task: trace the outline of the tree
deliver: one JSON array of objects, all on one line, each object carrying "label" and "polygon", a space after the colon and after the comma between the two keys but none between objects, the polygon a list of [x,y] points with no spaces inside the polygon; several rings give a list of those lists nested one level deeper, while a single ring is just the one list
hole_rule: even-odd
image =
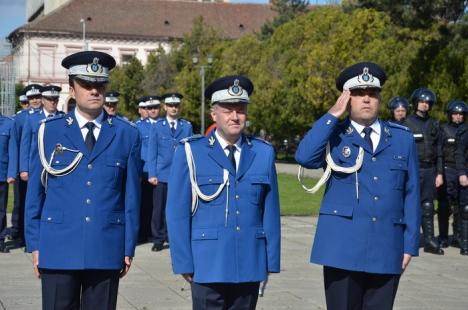
[{"label": "tree", "polygon": [[173,59],[170,54],[166,53],[164,49],[160,47],[156,53],[151,53],[148,57],[148,61],[144,71],[144,77],[142,83],[142,88],[146,94],[151,94],[160,93],[164,91],[173,87],[173,81],[176,73],[176,67]]}]

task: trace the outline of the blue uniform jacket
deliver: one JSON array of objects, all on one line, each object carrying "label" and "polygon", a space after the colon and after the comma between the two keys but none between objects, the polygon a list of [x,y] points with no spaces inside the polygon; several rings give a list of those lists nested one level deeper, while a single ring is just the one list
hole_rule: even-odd
[{"label": "blue uniform jacket", "polygon": [[147,156],[148,151],[149,135],[152,124],[151,123],[148,119],[138,119],[135,123],[139,131],[141,140],[141,158],[143,162],[143,173],[147,175],[148,171]]},{"label": "blue uniform jacket", "polygon": [[317,169],[325,166],[325,150],[327,142],[330,142],[330,152],[335,163],[344,167],[349,167],[355,164],[359,146],[365,149],[363,165],[357,173],[349,174],[333,172],[327,184],[321,205],[317,228],[311,256],[311,262],[327,266],[348,270],[384,274],[400,274],[402,270],[402,260],[404,252],[417,257],[419,245],[420,207],[418,163],[414,140],[410,131],[405,127],[388,122],[381,121],[381,134],[379,143],[375,152],[352,126],[348,120],[338,125],[338,119],[327,113],[317,121],[301,142],[296,153],[297,162],[307,168]]},{"label": "blue uniform jacket", "polygon": [[15,124],[13,119],[0,115],[0,181],[5,182],[8,177],[17,179],[18,159],[18,155],[16,133]]},{"label": "blue uniform jacket", "polygon": [[16,135],[17,144],[18,148],[18,152],[20,152],[20,143],[22,135],[23,128],[27,117],[31,114],[35,113],[35,109],[29,108],[27,109],[21,110],[17,112],[14,118],[15,123]]},{"label": "blue uniform jacket", "polygon": [[[120,118],[105,115],[98,138],[92,152],[88,151],[74,113],[65,115],[45,120],[44,149],[48,160],[58,144],[70,149],[82,152],[84,156],[75,170],[66,175],[57,177],[48,174],[47,190],[42,185],[40,179],[42,167],[38,154],[37,142],[33,146],[25,211],[25,233],[28,252],[39,250],[39,267],[54,269],[119,269],[123,267],[124,256],[134,256],[139,226],[140,190],[140,140],[138,131],[134,125]],[[52,164],[54,168],[61,169],[70,163],[77,154],[73,151],[65,150],[56,154]]]},{"label": "blue uniform jacket", "polygon": [[149,138],[147,159],[148,161],[148,170],[149,178],[156,177],[161,182],[167,183],[169,178],[169,174],[175,148],[180,140],[184,138],[189,137],[193,134],[191,123],[179,117],[177,126],[174,134],[172,134],[170,126],[166,118],[161,118],[151,126]]},{"label": "blue uniform jacket", "polygon": [[[199,200],[198,210],[192,218],[191,211],[191,186],[184,146],[180,145],[176,150],[169,180],[166,210],[173,270],[175,274],[194,273],[194,282],[203,283],[235,283],[259,281],[265,280],[268,272],[280,272],[280,213],[274,152],[272,147],[265,142],[255,139],[250,140],[243,138],[241,156],[237,174],[214,135],[190,140],[197,173],[196,177],[199,187],[204,194],[213,194],[223,180],[223,168],[229,170],[229,188],[224,188],[219,197],[210,202]],[[227,221],[225,210],[228,203]]]},{"label": "blue uniform jacket", "polygon": [[[33,113],[28,113],[25,119],[23,127],[22,132],[20,143],[20,147],[21,151],[19,155],[19,172],[29,172],[29,164],[31,149],[34,140],[37,139],[37,131],[40,125],[40,121],[46,118],[43,109],[42,109]],[[58,111],[54,114],[59,115],[65,114],[61,111]]]}]

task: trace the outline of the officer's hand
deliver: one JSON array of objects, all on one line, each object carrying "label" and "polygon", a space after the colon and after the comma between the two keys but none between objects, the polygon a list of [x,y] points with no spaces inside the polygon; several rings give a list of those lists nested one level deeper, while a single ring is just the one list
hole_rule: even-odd
[{"label": "officer's hand", "polygon": [[404,272],[409,264],[412,257],[410,254],[408,254],[404,253],[403,257],[402,268],[402,272]]},{"label": "officer's hand", "polygon": [[28,181],[28,172],[21,172],[20,175],[21,180],[26,181],[24,182]]},{"label": "officer's hand", "polygon": [[7,183],[10,184],[16,183],[15,182],[15,178],[9,177],[7,179]]},{"label": "officer's hand", "polygon": [[39,250],[38,252],[37,250],[32,252],[32,260],[34,272],[37,278],[39,278],[41,277],[38,266],[39,264]]},{"label": "officer's hand", "polygon": [[125,255],[124,261],[125,265],[123,269],[121,271],[119,277],[122,278],[127,274],[131,266],[132,261],[132,257],[126,256]]},{"label": "officer's hand", "polygon": [[468,186],[468,177],[466,175],[463,175],[459,176],[459,181],[460,185],[464,187]]},{"label": "officer's hand", "polygon": [[343,92],[337,100],[335,104],[330,108],[328,112],[337,118],[341,116],[346,112],[348,105],[350,101],[350,90],[345,90],[347,91],[343,91]]},{"label": "officer's hand", "polygon": [[153,185],[156,186],[158,183],[158,179],[154,177],[152,177],[148,179],[148,182]]},{"label": "officer's hand", "polygon": [[435,181],[435,185],[437,188],[443,185],[444,181],[443,180],[443,176],[440,174],[439,173],[436,177]]},{"label": "officer's hand", "polygon": [[193,274],[191,273],[184,273],[186,274],[182,274],[183,278],[189,283],[192,283],[193,281]]}]

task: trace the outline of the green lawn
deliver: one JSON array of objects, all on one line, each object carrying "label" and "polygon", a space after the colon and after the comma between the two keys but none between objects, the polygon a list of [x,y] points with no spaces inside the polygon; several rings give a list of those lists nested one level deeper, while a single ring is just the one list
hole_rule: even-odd
[{"label": "green lawn", "polygon": [[[281,210],[281,215],[313,215],[317,214],[320,206],[320,202],[323,195],[323,187],[315,194],[310,194],[305,192],[295,176],[294,175],[278,174],[278,183],[280,196]],[[312,179],[305,179],[305,183],[307,187],[311,187],[318,180]]]},{"label": "green lawn", "polygon": [[[323,187],[317,194],[309,194],[304,191],[298,181],[296,176],[283,174],[279,174],[278,179],[280,196],[281,210],[281,215],[313,215],[317,214],[323,193]],[[9,186],[8,212],[11,213],[14,201],[13,196],[13,186]],[[318,180],[306,179],[307,186],[310,187]]]}]

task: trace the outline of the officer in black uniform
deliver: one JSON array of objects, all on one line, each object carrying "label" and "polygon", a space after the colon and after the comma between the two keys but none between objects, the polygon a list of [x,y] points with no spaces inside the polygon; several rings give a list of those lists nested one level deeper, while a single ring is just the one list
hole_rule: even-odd
[{"label": "officer in black uniform", "polygon": [[460,187],[458,218],[459,224],[459,235],[460,255],[468,255],[468,176],[467,162],[468,154],[468,127],[464,124],[458,128],[456,139],[455,159]]},{"label": "officer in black uniform", "polygon": [[429,112],[431,108],[436,102],[436,96],[431,90],[424,88],[419,88],[414,91],[411,97],[411,101],[416,112],[411,115],[405,120],[403,124],[411,129],[416,143],[419,162],[422,217],[421,225],[423,230],[424,238],[424,251],[430,253],[443,255],[444,251],[440,247],[438,240],[434,236],[434,203],[436,188],[440,187],[443,183],[443,159],[442,146],[440,134],[440,125],[436,120],[429,117]]},{"label": "officer in black uniform", "polygon": [[448,235],[449,217],[452,210],[454,216],[453,226],[454,238],[454,246],[457,243],[459,230],[458,214],[459,184],[458,175],[455,164],[456,135],[458,128],[464,124],[465,115],[468,111],[468,108],[464,102],[459,100],[453,100],[448,105],[447,109],[448,123],[441,124],[441,132],[443,145],[444,165],[444,184],[439,188],[437,193],[438,201],[439,240],[441,247],[448,247]]},{"label": "officer in black uniform", "polygon": [[388,104],[388,107],[391,113],[391,118],[392,122],[402,125],[405,119],[406,119],[409,108],[409,104],[407,99],[403,97],[396,96],[391,99]]}]

